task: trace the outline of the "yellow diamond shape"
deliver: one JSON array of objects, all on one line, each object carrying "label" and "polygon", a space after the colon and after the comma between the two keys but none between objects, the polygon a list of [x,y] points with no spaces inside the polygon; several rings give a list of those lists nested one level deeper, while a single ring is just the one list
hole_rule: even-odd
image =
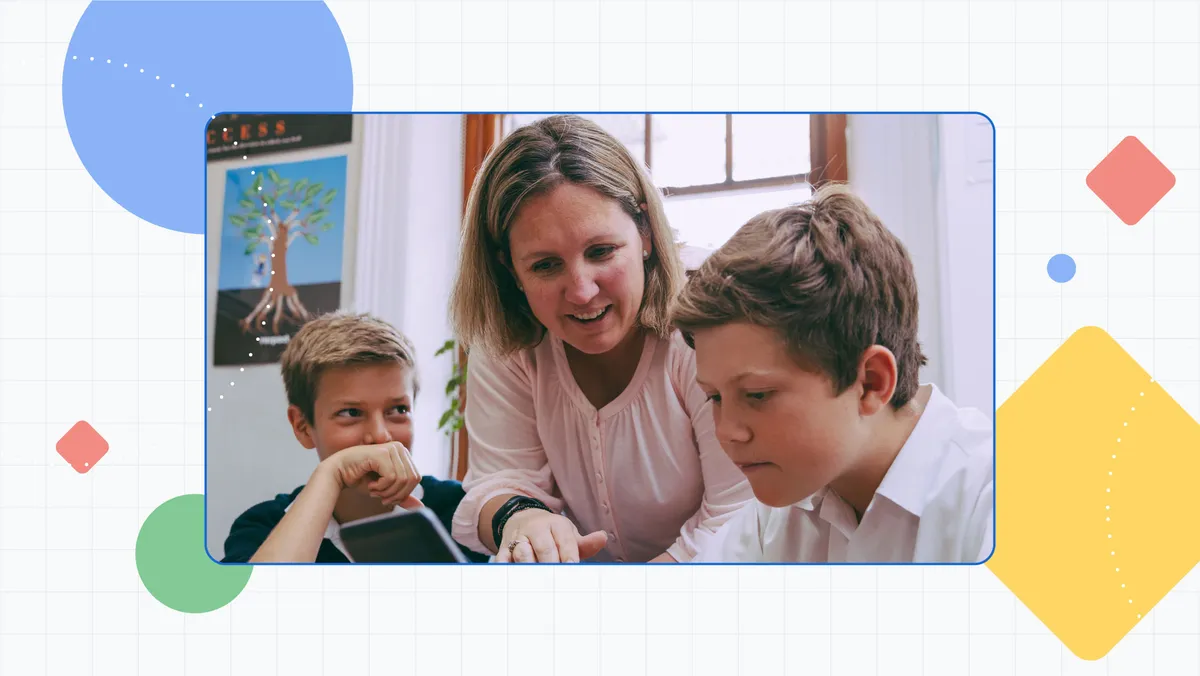
[{"label": "yellow diamond shape", "polygon": [[1088,660],[1103,658],[1200,560],[1200,536],[1196,536],[1200,507],[1193,495],[1200,472],[1200,426],[1104,330],[1090,326],[1074,333],[997,411],[997,548],[987,567],[1077,656]]}]

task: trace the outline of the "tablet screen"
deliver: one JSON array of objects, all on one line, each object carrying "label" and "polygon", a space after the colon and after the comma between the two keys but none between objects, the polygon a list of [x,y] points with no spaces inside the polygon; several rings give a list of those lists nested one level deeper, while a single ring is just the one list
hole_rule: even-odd
[{"label": "tablet screen", "polygon": [[354,562],[371,563],[465,563],[466,559],[444,528],[427,509],[387,514],[342,525],[341,537]]}]

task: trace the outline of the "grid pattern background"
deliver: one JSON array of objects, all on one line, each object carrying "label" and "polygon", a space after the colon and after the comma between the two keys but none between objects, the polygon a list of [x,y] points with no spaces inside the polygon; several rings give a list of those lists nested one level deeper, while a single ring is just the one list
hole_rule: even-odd
[{"label": "grid pattern background", "polygon": [[[72,31],[87,2],[0,0],[0,674],[587,674],[1200,674],[1200,574],[1187,576],[1103,661],[1078,660],[984,567],[673,567],[259,568],[233,603],[207,615],[189,616],[163,608],[139,584],[132,550],[141,521],[166,498],[203,488],[203,237],[159,229],[122,210],[95,185],[72,150],[61,107],[61,72]],[[354,68],[354,110],[979,110],[997,125],[997,399],[1001,403],[1076,327],[1103,326],[1197,419],[1200,415],[1200,5],[1193,1],[728,1],[438,1],[336,0],[328,2],[347,40]],[[1136,228],[1122,225],[1085,187],[1084,176],[1122,137],[1135,134],[1177,175],[1177,186]],[[54,442],[77,420],[92,421],[112,445],[106,458],[87,475],[77,475],[54,451]],[[1044,270],[1050,254],[1074,255],[1079,272],[1069,285],[1053,284]]]}]

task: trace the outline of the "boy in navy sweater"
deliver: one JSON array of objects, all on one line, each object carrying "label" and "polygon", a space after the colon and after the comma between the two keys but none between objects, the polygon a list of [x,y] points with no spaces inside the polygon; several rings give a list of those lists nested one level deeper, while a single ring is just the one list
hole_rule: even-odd
[{"label": "boy in navy sweater", "polygon": [[[297,440],[306,448],[315,449],[321,461],[305,486],[250,508],[235,520],[225,544],[224,562],[287,562],[346,563],[351,561],[340,539],[340,524],[396,510],[425,507],[434,512],[447,529],[464,491],[458,482],[423,478],[414,466],[409,451],[413,433],[410,413],[419,388],[412,343],[391,325],[369,315],[335,313],[309,322],[295,335],[281,357],[281,368],[289,403],[288,416]],[[471,562],[486,560],[478,554],[459,547]]]}]

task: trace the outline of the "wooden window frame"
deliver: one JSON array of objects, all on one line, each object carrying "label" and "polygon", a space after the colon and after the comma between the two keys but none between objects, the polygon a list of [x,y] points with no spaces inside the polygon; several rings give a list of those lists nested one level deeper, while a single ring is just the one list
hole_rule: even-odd
[{"label": "wooden window frame", "polygon": [[[707,194],[732,191],[791,186],[808,182],[815,188],[826,182],[845,182],[848,178],[846,155],[846,119],[844,114],[810,114],[810,170],[804,173],[740,180],[733,179],[733,114],[725,114],[725,180],[718,183],[684,186],[660,186],[665,197]],[[652,167],[652,114],[646,114],[644,146],[646,150],[644,160],[647,167]]]},{"label": "wooden window frame", "polygon": [[[464,119],[463,189],[462,210],[464,217],[468,199],[477,174],[488,153],[499,140],[502,128],[503,116],[499,114],[465,114]],[[452,444],[453,472],[456,480],[463,481],[468,468],[469,452],[467,430],[464,422]],[[457,363],[466,367],[468,359],[467,354],[460,342],[457,347]],[[465,382],[460,386],[459,407],[460,413],[465,414],[466,396],[466,386]]]}]

